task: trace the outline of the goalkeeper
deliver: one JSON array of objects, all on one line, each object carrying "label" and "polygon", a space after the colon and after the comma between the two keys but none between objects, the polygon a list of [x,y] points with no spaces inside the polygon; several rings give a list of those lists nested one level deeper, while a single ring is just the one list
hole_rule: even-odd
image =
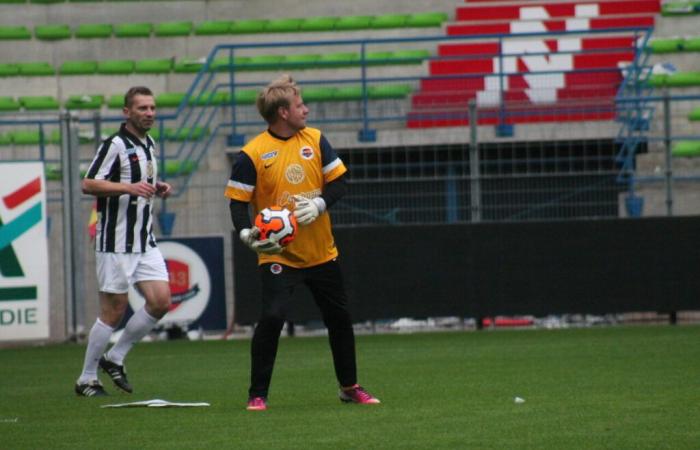
[{"label": "goalkeeper", "polygon": [[[229,199],[232,222],[243,243],[258,254],[259,271],[262,283],[262,314],[255,328],[251,346],[251,379],[247,410],[266,410],[268,393],[281,331],[290,309],[293,289],[302,283],[308,286],[321,312],[328,331],[336,376],[340,387],[339,396],[341,401],[365,404],[380,403],[357,383],[355,341],[341,270],[337,261],[338,253],[331,231],[331,222],[327,209],[346,193],[344,175],[347,169],[320,131],[306,126],[308,110],[302,99],[300,90],[290,76],[283,75],[262,90],[257,99],[257,108],[269,127],[245,145],[234,162],[225,194]],[[258,240],[259,231],[250,225],[249,206],[254,214],[271,205],[285,206],[294,212],[300,226],[294,241],[284,248],[271,239]]]}]

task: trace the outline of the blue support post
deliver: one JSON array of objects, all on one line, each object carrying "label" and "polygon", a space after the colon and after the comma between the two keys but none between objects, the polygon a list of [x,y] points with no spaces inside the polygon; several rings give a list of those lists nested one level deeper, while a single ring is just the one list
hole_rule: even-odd
[{"label": "blue support post", "polygon": [[368,92],[366,62],[367,64],[366,55],[366,46],[364,42],[361,45],[361,68],[362,90],[363,97],[362,116],[363,128],[358,133],[358,140],[362,142],[376,142],[376,129],[369,129],[368,104]]},{"label": "blue support post", "polygon": [[506,114],[505,109],[505,91],[503,47],[503,38],[499,36],[499,96],[500,94],[499,103],[499,114],[498,123],[496,126],[496,135],[500,137],[512,137],[514,133],[513,126],[505,123],[505,118]]}]

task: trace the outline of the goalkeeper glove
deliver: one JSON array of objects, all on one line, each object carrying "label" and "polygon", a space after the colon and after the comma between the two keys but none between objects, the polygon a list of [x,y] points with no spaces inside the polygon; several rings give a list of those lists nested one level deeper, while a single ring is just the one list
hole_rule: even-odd
[{"label": "goalkeeper glove", "polygon": [[260,232],[257,227],[253,226],[252,228],[246,228],[241,230],[239,237],[244,244],[257,253],[272,254],[277,254],[282,253],[283,249],[278,242],[269,238],[261,240],[258,239]]},{"label": "goalkeeper glove", "polygon": [[293,198],[295,201],[295,207],[294,214],[297,220],[300,225],[308,225],[318,218],[319,214],[323,213],[326,209],[326,204],[322,197],[316,197],[311,200],[299,195],[294,195]]}]

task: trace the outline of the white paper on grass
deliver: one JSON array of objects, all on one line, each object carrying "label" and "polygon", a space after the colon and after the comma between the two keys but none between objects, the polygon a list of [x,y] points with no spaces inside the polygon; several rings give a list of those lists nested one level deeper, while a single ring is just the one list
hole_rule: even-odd
[{"label": "white paper on grass", "polygon": [[200,402],[171,402],[166,400],[158,399],[152,399],[154,400],[149,400],[126,403],[105,405],[100,406],[103,408],[110,408],[133,407],[199,407],[210,406],[210,403]]}]

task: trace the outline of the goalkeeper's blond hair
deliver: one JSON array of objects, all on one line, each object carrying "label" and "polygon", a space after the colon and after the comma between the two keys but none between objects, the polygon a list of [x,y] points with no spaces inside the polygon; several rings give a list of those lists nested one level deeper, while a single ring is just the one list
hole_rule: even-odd
[{"label": "goalkeeper's blond hair", "polygon": [[300,95],[301,91],[291,76],[286,73],[270,83],[259,93],[256,101],[256,105],[260,114],[268,124],[272,124],[276,121],[278,108],[281,107],[288,108],[295,96]]}]

